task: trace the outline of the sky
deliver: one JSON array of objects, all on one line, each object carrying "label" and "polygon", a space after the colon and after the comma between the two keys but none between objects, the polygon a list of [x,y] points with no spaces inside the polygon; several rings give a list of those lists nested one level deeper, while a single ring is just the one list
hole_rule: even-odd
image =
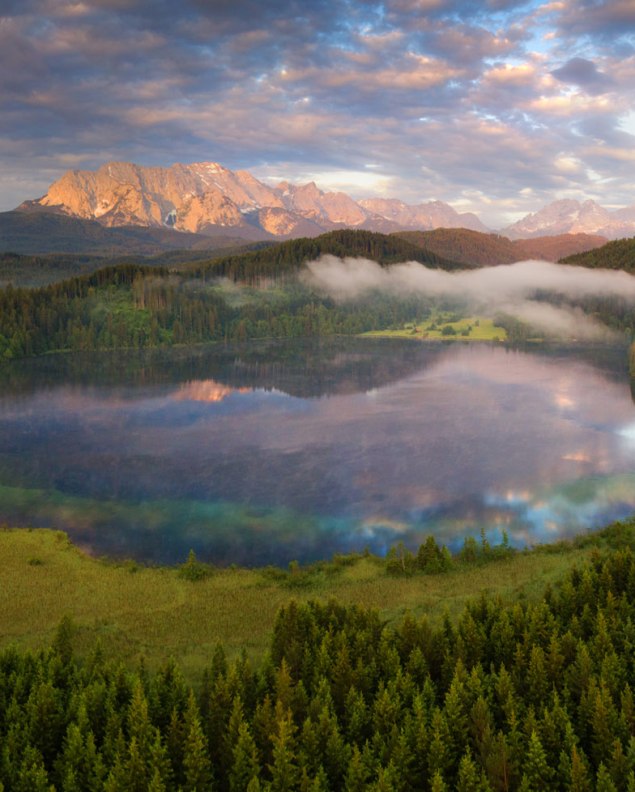
[{"label": "sky", "polygon": [[397,197],[410,203],[443,199],[460,211],[475,211],[488,226],[498,228],[558,198],[593,199],[610,209],[635,204],[635,0],[556,0],[547,3],[499,0],[117,0],[0,0],[0,210],[12,209],[25,199],[38,197],[67,169],[93,169],[113,159],[166,167],[175,162],[216,161],[231,169],[246,169],[264,181],[316,182],[322,189],[344,190],[354,197]]}]

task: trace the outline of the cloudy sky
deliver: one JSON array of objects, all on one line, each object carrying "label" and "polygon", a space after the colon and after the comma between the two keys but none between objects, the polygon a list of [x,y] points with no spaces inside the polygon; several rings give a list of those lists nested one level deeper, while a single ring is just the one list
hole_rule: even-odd
[{"label": "cloudy sky", "polygon": [[441,199],[461,210],[474,210],[489,226],[500,226],[557,198],[595,199],[609,208],[635,204],[635,0],[557,0],[545,3],[514,0],[91,0],[0,0],[0,209],[11,209],[24,199],[43,195],[48,184],[69,168],[94,168],[113,158],[154,166],[213,159],[232,169],[246,168],[261,179],[315,180],[323,189],[343,189],[358,198],[384,194],[413,202]]}]

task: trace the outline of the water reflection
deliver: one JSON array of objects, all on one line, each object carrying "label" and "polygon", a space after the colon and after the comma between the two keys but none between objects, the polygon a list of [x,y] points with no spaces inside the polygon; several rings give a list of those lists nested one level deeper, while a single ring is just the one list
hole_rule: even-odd
[{"label": "water reflection", "polygon": [[549,540],[597,526],[635,511],[635,417],[622,350],[567,350],[512,351],[499,347],[364,341],[354,339],[308,344],[259,345],[242,349],[201,350],[127,362],[119,376],[99,356],[92,380],[90,367],[65,362],[57,373],[50,360],[17,366],[6,372],[0,407],[0,519],[19,524],[56,525],[96,552],[174,562],[183,559],[190,547],[211,560],[252,564],[312,559],[367,546],[379,553],[399,538],[414,547],[430,532],[452,546],[483,529],[495,542],[504,528],[517,545]]}]

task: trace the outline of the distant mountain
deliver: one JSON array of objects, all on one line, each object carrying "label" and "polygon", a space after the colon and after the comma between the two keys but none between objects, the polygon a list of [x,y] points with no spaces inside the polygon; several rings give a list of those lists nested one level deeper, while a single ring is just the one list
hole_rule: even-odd
[{"label": "distant mountain", "polygon": [[94,171],[69,171],[51,186],[44,196],[36,200],[24,202],[19,208],[23,212],[39,210],[95,221],[106,227],[137,226],[168,229],[206,235],[227,235],[249,239],[314,237],[331,230],[354,228],[386,233],[402,229],[464,226],[483,231],[487,230],[474,214],[459,214],[447,204],[437,201],[411,206],[395,200],[372,200],[356,202],[344,192],[323,192],[313,182],[303,185],[282,182],[274,187],[267,186],[246,171],[232,171],[213,161],[188,165],[176,164],[168,168],[144,167],[129,163],[111,162]]},{"label": "distant mountain", "polygon": [[635,235],[635,206],[613,211],[607,210],[592,200],[588,200],[582,203],[575,200],[567,199],[553,202],[538,211],[503,229],[501,233],[512,239],[572,233],[598,234],[609,239],[614,239]]},{"label": "distant mountain", "polygon": [[[191,247],[191,241],[185,241],[188,234],[237,238],[251,241],[319,236],[328,231],[349,228],[385,233],[410,230],[427,231],[442,228],[462,228],[483,233],[491,232],[475,214],[458,212],[443,201],[432,201],[411,205],[395,198],[372,198],[356,201],[344,192],[323,191],[314,182],[298,185],[283,181],[274,186],[267,185],[245,170],[233,171],[215,162],[176,164],[166,168],[141,166],[124,162],[110,162],[93,171],[72,169],[53,183],[41,198],[23,203],[18,209],[22,212],[46,212],[96,222],[108,228],[134,227],[181,232],[183,249]],[[568,234],[591,234],[613,239],[635,234],[635,206],[610,211],[591,200],[580,202],[568,199],[556,201],[500,231],[511,240]]]},{"label": "distant mountain", "polygon": [[458,262],[467,266],[487,266],[507,264],[529,259],[540,259],[554,262],[565,256],[599,247],[607,242],[606,237],[584,234],[567,234],[510,241],[507,237],[495,234],[486,234],[466,229],[439,228],[431,231],[419,231],[397,232],[396,236],[446,259]]},{"label": "distant mountain", "polygon": [[380,199],[363,200],[359,202],[362,207],[393,222],[395,226],[408,230],[428,230],[438,228],[464,228],[482,232],[489,231],[474,213],[458,213],[449,205],[440,201],[433,201],[416,205],[409,205],[397,199]]},{"label": "distant mountain", "polygon": [[184,234],[168,228],[135,226],[106,227],[98,222],[46,211],[15,211],[0,213],[0,251],[25,254],[64,253],[74,253],[106,256],[110,257],[129,254],[152,255],[171,250],[212,250],[234,247],[246,241],[237,237],[225,236],[212,237],[195,234]]}]

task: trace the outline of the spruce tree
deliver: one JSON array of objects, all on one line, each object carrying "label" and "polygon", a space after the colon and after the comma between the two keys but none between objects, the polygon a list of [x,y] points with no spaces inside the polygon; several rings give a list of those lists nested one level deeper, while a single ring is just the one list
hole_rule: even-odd
[{"label": "spruce tree", "polygon": [[277,725],[277,732],[273,738],[273,751],[272,762],[269,767],[271,778],[271,792],[288,792],[295,788],[299,775],[295,752],[294,727],[289,713],[279,719]]},{"label": "spruce tree", "polygon": [[570,776],[570,788],[571,792],[590,792],[592,787],[585,759],[585,758],[574,744],[571,751]]},{"label": "spruce tree", "polygon": [[237,740],[233,752],[233,762],[229,777],[229,786],[230,792],[246,792],[251,780],[259,776],[260,770],[256,746],[247,724],[244,720],[239,727]]},{"label": "spruce tree", "polygon": [[184,727],[185,733],[183,755],[184,783],[184,792],[209,792],[212,786],[211,769],[205,737],[200,723],[198,709],[193,692],[190,692],[185,713]]},{"label": "spruce tree", "polygon": [[480,775],[469,751],[463,755],[460,762],[456,788],[456,792],[481,792]]},{"label": "spruce tree", "polygon": [[431,783],[430,788],[430,792],[448,792],[448,788],[446,784],[440,771],[437,770],[434,774]]},{"label": "spruce tree", "polygon": [[369,776],[368,770],[362,758],[359,748],[356,744],[353,749],[347,770],[344,782],[344,792],[362,792],[367,789],[367,783]]},{"label": "spruce tree", "polygon": [[617,792],[617,788],[613,782],[609,773],[604,763],[600,763],[596,778],[596,792]]},{"label": "spruce tree", "polygon": [[522,784],[526,779],[527,788],[535,792],[541,792],[548,789],[552,776],[552,772],[547,764],[545,752],[536,731],[532,731],[529,741],[525,761],[522,768],[523,778]]}]

